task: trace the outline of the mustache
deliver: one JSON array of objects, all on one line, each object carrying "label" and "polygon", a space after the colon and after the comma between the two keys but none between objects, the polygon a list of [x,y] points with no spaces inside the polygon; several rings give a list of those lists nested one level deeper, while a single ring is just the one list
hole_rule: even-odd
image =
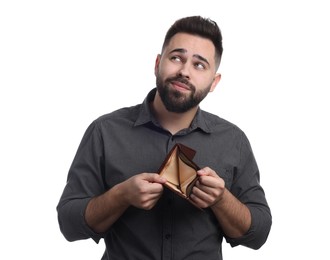
[{"label": "mustache", "polygon": [[184,84],[188,86],[191,90],[195,91],[196,89],[194,85],[189,82],[186,78],[180,76],[177,76],[169,78],[166,80],[166,83],[171,83],[172,81],[176,81]]}]

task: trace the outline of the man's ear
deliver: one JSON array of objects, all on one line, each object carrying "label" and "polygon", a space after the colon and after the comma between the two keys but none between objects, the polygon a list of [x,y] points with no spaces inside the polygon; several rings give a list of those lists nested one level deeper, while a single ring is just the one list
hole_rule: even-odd
[{"label": "man's ear", "polygon": [[216,73],[213,80],[210,90],[210,92],[213,92],[217,85],[220,81],[221,79],[221,75],[220,73]]},{"label": "man's ear", "polygon": [[154,73],[156,77],[157,76],[159,67],[160,59],[161,59],[161,55],[159,53],[156,58],[154,69]]}]

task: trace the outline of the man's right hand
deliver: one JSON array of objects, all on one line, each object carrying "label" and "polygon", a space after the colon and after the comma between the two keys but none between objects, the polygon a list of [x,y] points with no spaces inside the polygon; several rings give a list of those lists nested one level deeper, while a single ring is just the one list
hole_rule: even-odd
[{"label": "man's right hand", "polygon": [[163,185],[167,180],[156,173],[142,173],[131,177],[125,181],[116,185],[102,195],[92,198],[88,204],[85,213],[85,219],[87,223],[95,232],[100,233],[106,232],[111,225],[122,215],[129,206],[133,206],[142,209],[149,210],[153,208],[162,194],[163,190]]},{"label": "man's right hand", "polygon": [[120,184],[123,193],[123,197],[126,203],[135,207],[148,210],[154,207],[158,200],[162,194],[163,190],[163,184],[166,183],[166,179],[155,173],[141,173],[130,178]]}]

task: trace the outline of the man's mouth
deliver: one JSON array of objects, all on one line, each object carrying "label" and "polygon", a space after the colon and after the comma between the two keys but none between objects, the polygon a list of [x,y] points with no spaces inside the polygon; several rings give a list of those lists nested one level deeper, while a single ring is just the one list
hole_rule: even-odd
[{"label": "man's mouth", "polygon": [[171,81],[172,86],[176,89],[180,91],[191,91],[191,90],[190,86],[182,82],[175,80],[173,81]]}]

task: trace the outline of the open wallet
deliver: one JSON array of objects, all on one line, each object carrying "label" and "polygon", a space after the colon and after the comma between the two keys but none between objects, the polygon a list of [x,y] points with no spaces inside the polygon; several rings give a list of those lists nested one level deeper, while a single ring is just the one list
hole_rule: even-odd
[{"label": "open wallet", "polygon": [[164,185],[168,188],[173,191],[177,194],[189,200],[189,197],[193,187],[198,179],[197,171],[200,169],[192,160],[196,152],[196,151],[182,144],[177,143],[171,150],[166,157],[160,168],[159,174],[167,179],[167,181]]}]

